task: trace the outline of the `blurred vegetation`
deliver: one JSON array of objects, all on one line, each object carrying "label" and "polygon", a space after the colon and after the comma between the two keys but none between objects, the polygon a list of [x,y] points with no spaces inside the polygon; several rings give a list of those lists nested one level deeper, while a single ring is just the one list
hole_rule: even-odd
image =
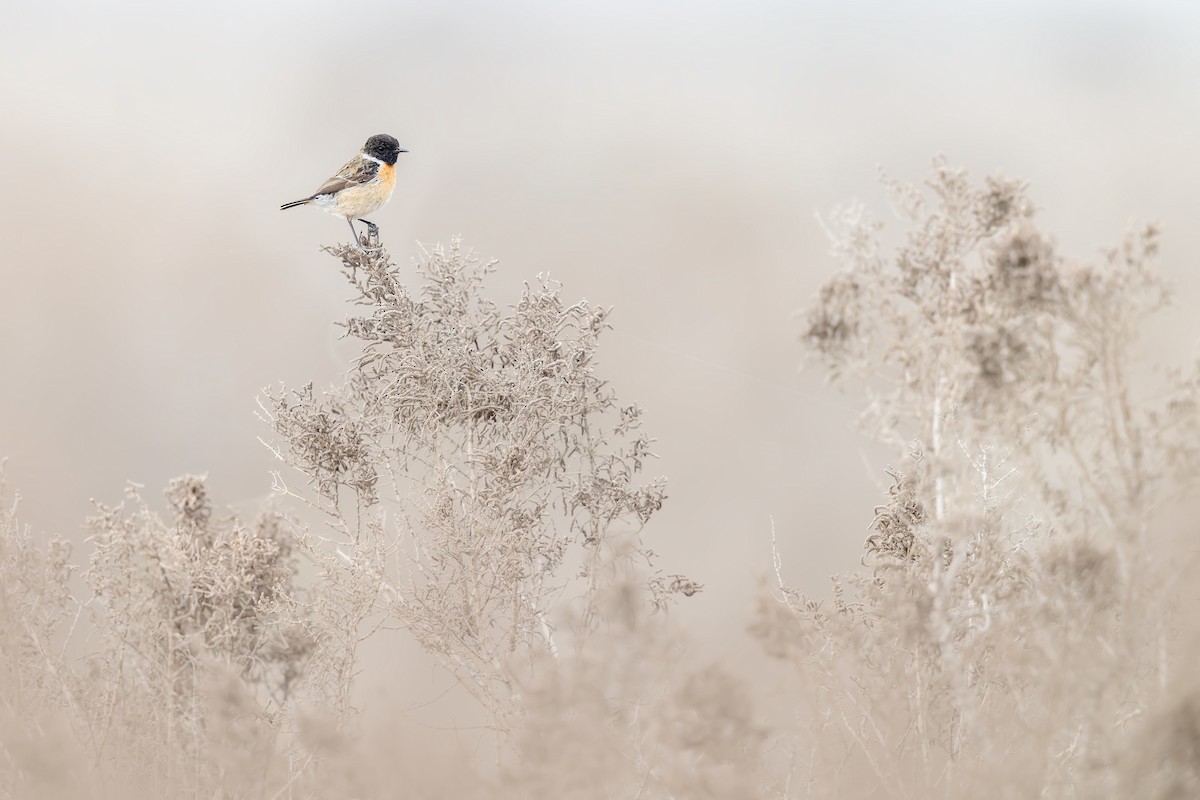
[{"label": "blurred vegetation", "polygon": [[[1168,297],[1154,266],[1157,231],[1139,227],[1092,264],[1060,256],[1020,182],[996,175],[979,182],[939,161],[923,188],[885,179],[905,227],[894,243],[861,206],[836,210],[826,222],[839,268],[804,316],[810,359],[863,400],[863,430],[894,450],[886,495],[872,512],[862,560],[824,592],[790,585],[778,552],[748,624],[778,682],[750,686],[735,663],[696,664],[665,608],[704,587],[656,565],[642,532],[666,500],[665,481],[645,475],[654,441],[641,430],[639,406],[617,399],[595,365],[608,310],[563,299],[560,285],[538,278],[506,309],[487,299],[486,280],[494,268],[456,243],[422,252],[411,288],[385,251],[330,247],[352,290],[351,313],[340,325],[360,349],[338,387],[274,387],[259,398],[266,442],[279,460],[274,503],[249,522],[218,509],[202,477],[184,476],[168,485],[160,511],[132,484],[123,504],[95,509],[89,567],[81,577],[65,541],[34,542],[9,494],[0,519],[0,797],[388,798],[1116,797],[1200,797],[1200,701],[1176,599],[1187,565],[1172,558],[1155,526],[1156,509],[1191,488],[1200,452],[1200,372],[1169,371],[1147,401],[1131,391],[1138,328]],[[371,637],[409,637],[474,700],[496,747],[461,759],[424,758],[412,734],[363,729],[350,695]]]}]

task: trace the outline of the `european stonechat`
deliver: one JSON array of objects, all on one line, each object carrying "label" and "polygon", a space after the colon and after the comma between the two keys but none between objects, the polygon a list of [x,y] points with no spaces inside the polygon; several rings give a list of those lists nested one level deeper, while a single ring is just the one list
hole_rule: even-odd
[{"label": "european stonechat", "polygon": [[390,198],[395,186],[395,165],[399,154],[409,152],[400,147],[398,141],[389,134],[373,135],[367,140],[361,152],[348,162],[331,178],[307,198],[283,204],[281,210],[311,203],[334,215],[345,219],[351,228],[356,246],[365,249],[353,224],[355,218],[368,226],[367,240],[378,239],[378,226],[362,217],[381,208]]}]

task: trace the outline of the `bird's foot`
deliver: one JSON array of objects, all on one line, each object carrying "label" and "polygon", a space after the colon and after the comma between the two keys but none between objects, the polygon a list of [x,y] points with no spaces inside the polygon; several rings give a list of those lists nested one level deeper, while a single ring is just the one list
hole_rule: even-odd
[{"label": "bird's foot", "polygon": [[365,220],[361,220],[367,227],[366,240],[364,244],[369,245],[373,244],[375,245],[374,249],[380,249],[381,244],[379,234],[379,229],[377,225],[371,222]]}]

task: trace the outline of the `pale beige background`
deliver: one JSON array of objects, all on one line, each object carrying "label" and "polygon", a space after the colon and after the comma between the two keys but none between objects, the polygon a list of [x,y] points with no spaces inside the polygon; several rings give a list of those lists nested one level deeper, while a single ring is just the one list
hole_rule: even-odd
[{"label": "pale beige background", "polygon": [[128,478],[145,483],[151,497],[177,473],[207,471],[217,501],[250,513],[269,490],[270,462],[253,409],[257,389],[276,380],[335,382],[343,355],[330,322],[345,312],[346,286],[319,245],[345,239],[343,222],[305,208],[281,214],[277,205],[310,192],[375,132],[391,132],[406,146],[394,201],[375,217],[392,252],[407,264],[417,247],[459,234],[481,254],[502,259],[494,297],[511,303],[524,280],[546,271],[566,284],[565,295],[616,307],[601,364],[623,400],[640,402],[670,484],[670,502],[647,534],[665,570],[689,573],[709,588],[674,612],[702,647],[737,654],[756,575],[769,570],[772,517],[793,582],[820,594],[830,572],[855,568],[887,459],[851,431],[858,400],[824,389],[819,373],[799,374],[796,311],[833,269],[814,213],[857,196],[887,214],[875,177],[879,165],[901,179],[921,179],[936,152],[980,174],[999,168],[1026,178],[1063,250],[1086,258],[1134,219],[1159,219],[1166,227],[1162,266],[1179,288],[1178,308],[1151,333],[1152,350],[1187,359],[1195,342],[1200,205],[1200,16],[1185,2],[874,3],[812,2],[271,3],[39,2],[7,3],[0,28],[0,455],[7,455],[9,483],[23,492],[23,517],[38,530],[82,538],[90,497],[116,503]]}]

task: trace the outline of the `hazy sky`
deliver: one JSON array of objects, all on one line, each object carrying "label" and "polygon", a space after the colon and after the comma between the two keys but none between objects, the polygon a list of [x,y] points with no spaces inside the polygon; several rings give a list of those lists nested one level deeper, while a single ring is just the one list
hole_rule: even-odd
[{"label": "hazy sky", "polygon": [[1154,340],[1184,359],[1195,345],[1200,203],[1200,19],[1194,3],[605,2],[601,3],[26,3],[7,3],[0,31],[0,181],[6,190],[0,202],[0,454],[34,528],[81,538],[90,497],[117,503],[127,479],[144,482],[151,497],[177,473],[208,472],[216,501],[250,512],[269,491],[271,463],[253,409],[258,388],[276,382],[337,381],[347,351],[333,341],[348,289],[320,245],[345,239],[345,223],[306,208],[280,214],[278,204],[308,194],[374,133],[390,132],[406,147],[395,197],[375,218],[393,255],[406,264],[418,248],[459,234],[482,255],[502,259],[493,295],[506,304],[540,271],[563,281],[566,295],[616,307],[600,365],[624,401],[641,403],[670,485],[670,502],[647,534],[665,569],[689,573],[710,587],[678,612],[703,638],[741,630],[754,575],[768,569],[772,518],[794,582],[821,593],[828,573],[855,567],[887,460],[850,429],[859,401],[824,388],[819,373],[800,374],[795,313],[833,269],[814,214],[857,197],[888,215],[875,181],[880,165],[899,179],[920,180],[937,152],[979,174],[1002,170],[1025,178],[1063,252],[1087,258],[1136,218],[1164,224],[1163,268],[1179,287],[1178,310]]}]

